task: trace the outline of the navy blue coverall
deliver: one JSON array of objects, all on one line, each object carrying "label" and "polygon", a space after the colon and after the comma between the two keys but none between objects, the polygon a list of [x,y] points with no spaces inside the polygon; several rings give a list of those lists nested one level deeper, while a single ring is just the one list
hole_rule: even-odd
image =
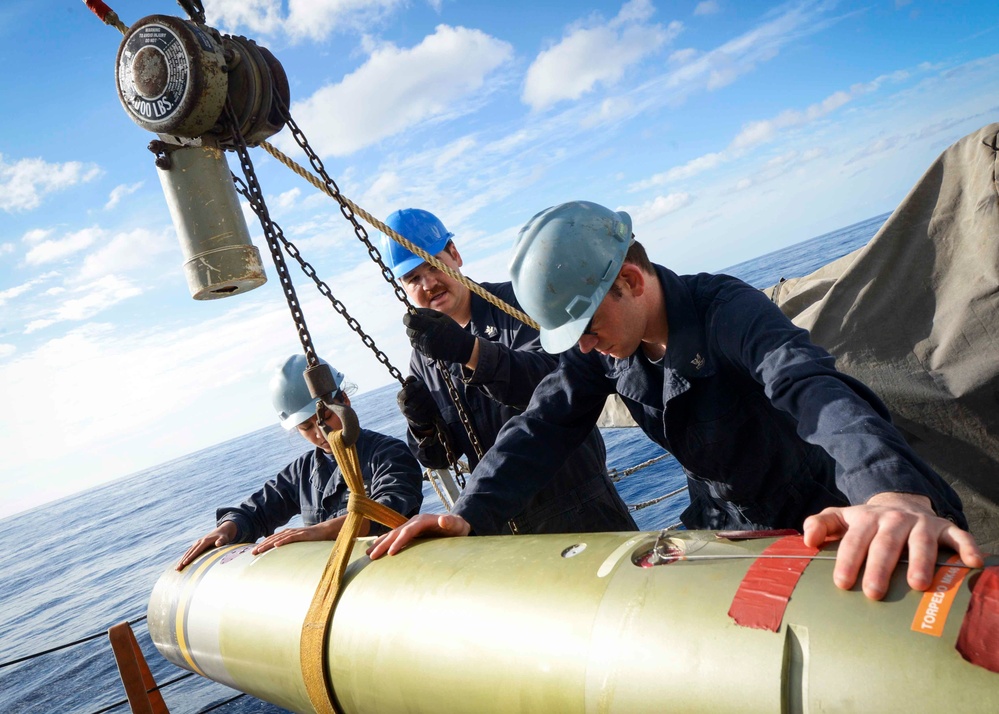
[{"label": "navy blue coverall", "polygon": [[827,507],[864,503],[879,492],[905,492],[929,496],[937,514],[967,528],[959,496],[913,452],[892,424],[886,407],[866,385],[836,370],[833,357],[809,340],[808,333],[792,324],[762,292],[731,276],[705,274],[682,276],[655,265],[664,295],[669,332],[666,354],[659,362],[650,361],[641,349],[625,360],[594,353],[582,354],[577,346],[562,354],[559,367],[540,383],[527,410],[506,425],[453,509],[477,530],[494,528],[541,489],[571,451],[592,430],[607,395],[617,392],[644,433],[675,456],[687,474],[692,503],[680,517],[688,528],[720,529],[801,528],[805,518]]},{"label": "navy blue coverall", "polygon": [[[449,365],[450,373],[483,449],[489,450],[503,425],[525,408],[539,382],[555,368],[559,359],[542,351],[538,331],[522,323],[473,293],[471,297],[471,319],[467,329],[479,339],[479,360],[473,373],[458,364]],[[518,533],[607,532],[637,530],[637,526],[607,473],[605,447],[598,430],[590,423],[552,472],[553,476],[537,488],[502,519],[483,523],[474,529],[477,535],[509,533],[508,521],[513,521]],[[426,383],[446,423],[453,449],[467,458],[471,470],[470,485],[477,479],[478,460],[445,385],[432,361],[414,350],[410,365],[411,373]],[[439,468],[448,466],[444,449],[433,435],[417,441],[410,432],[410,441],[419,460],[428,467]],[[510,283],[483,283],[484,288],[514,306],[518,306]],[[521,474],[509,474],[510,488],[519,488]]]},{"label": "navy blue coverall", "polygon": [[[346,514],[349,489],[334,458],[317,447],[300,456],[237,507],[217,509],[218,525],[232,520],[238,528],[234,543],[251,543],[270,534],[300,513],[306,527]],[[421,469],[406,444],[396,438],[361,428],[356,446],[364,485],[368,496],[410,518],[418,512],[423,500]],[[376,535],[387,532],[385,527],[372,520],[370,535]]]}]

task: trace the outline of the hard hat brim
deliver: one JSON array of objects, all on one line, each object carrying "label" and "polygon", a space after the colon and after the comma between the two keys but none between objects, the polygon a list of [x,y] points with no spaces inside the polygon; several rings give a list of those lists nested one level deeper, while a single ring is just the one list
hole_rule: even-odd
[{"label": "hard hat brim", "polygon": [[411,253],[409,257],[392,267],[392,272],[395,278],[400,279],[408,273],[426,262],[420,257]]},{"label": "hard hat brim", "polygon": [[315,411],[318,398],[315,398],[305,407],[299,411],[292,414],[280,421],[282,427],[286,430],[290,430],[296,427],[315,415]]},{"label": "hard hat brim", "polygon": [[579,318],[570,321],[556,328],[550,329],[541,327],[539,331],[542,346],[549,354],[559,354],[566,351],[577,344],[592,316],[595,311],[595,307]]}]

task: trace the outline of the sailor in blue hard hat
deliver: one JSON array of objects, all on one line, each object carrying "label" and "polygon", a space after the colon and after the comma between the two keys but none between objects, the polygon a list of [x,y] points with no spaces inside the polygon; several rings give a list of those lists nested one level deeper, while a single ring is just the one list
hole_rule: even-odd
[{"label": "sailor in blue hard hat", "polygon": [[[252,543],[264,538],[253,550],[255,554],[296,541],[335,539],[346,519],[349,490],[319,424],[320,419],[331,430],[342,429],[339,416],[324,406],[316,413],[318,398],[313,398],[304,377],[308,363],[304,355],[298,354],[286,359],[275,373],[269,385],[272,404],[283,429],[294,430],[315,447],[294,461],[238,506],[218,509],[216,528],[194,543],[177,564],[178,571],[191,563],[204,551],[231,543]],[[406,445],[401,440],[362,428],[356,446],[366,492],[369,497],[408,516],[417,513],[422,503],[422,472]],[[332,403],[349,405],[348,387],[343,373],[331,368],[336,389]],[[274,532],[297,514],[301,514],[305,526]],[[384,532],[384,527],[366,521],[361,534]]]},{"label": "sailor in blue hard hat", "polygon": [[[450,275],[383,235],[381,253],[418,310],[404,316],[404,323],[413,348],[408,379],[398,394],[398,402],[409,428],[409,439],[419,460],[428,468],[448,467],[448,458],[435,430],[442,427],[455,451],[466,459],[474,475],[479,459],[435,362],[444,363],[483,450],[490,448],[502,426],[527,404],[536,385],[559,361],[541,349],[538,332],[496,307]],[[478,534],[637,530],[637,526],[607,473],[604,444],[598,430],[592,427],[583,437],[551,481],[502,521],[477,528]],[[423,209],[409,208],[391,213],[385,224],[458,274],[464,262],[450,232],[438,217]],[[482,284],[486,290],[517,307],[509,282]]]},{"label": "sailor in blue hard hat", "polygon": [[803,528],[805,544],[817,548],[828,539],[841,541],[833,578],[839,587],[852,588],[863,565],[863,591],[873,599],[882,598],[903,549],[908,546],[908,583],[917,590],[929,588],[939,545],[957,550],[966,564],[979,568],[983,562],[955,491],[912,450],[891,423],[887,408],[867,386],[835,369],[833,358],[793,324],[761,291],[726,275],[680,275],[650,262],[643,246],[633,239],[629,214],[586,201],[571,201],[540,211],[518,232],[511,264],[514,291],[524,310],[540,324],[542,345],[561,356],[560,367],[539,383],[528,409],[508,422],[445,521],[419,516],[379,540],[370,552],[372,558],[397,551],[413,537],[435,534],[456,535],[491,527],[546,484],[574,444],[594,425],[605,397],[617,392],[644,433],[673,454],[687,473],[691,504],[680,517],[688,528],[738,530]]}]

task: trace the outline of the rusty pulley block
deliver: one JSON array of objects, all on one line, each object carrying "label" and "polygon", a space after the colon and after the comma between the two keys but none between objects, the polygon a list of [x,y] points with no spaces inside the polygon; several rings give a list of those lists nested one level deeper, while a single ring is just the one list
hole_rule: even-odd
[{"label": "rusty pulley block", "polygon": [[223,35],[213,28],[172,16],[150,15],[137,21],[129,28],[118,50],[116,78],[119,98],[126,112],[136,124],[149,131],[178,139],[213,140],[223,147],[231,146],[233,139],[231,130],[222,119],[226,98],[231,103],[239,122],[239,132],[249,146],[253,146],[277,133],[283,126],[280,107],[289,105],[289,85],[283,67],[268,50],[243,37]]},{"label": "rusty pulley block", "polygon": [[195,13],[193,21],[165,15],[151,15],[137,21],[126,31],[116,58],[116,78],[119,100],[134,123],[158,136],[149,146],[155,157],[155,164],[184,256],[184,270],[191,296],[199,300],[214,299],[245,292],[263,284],[266,278],[258,249],[252,244],[224,154],[225,149],[257,145],[282,129],[284,110],[290,103],[288,77],[273,54],[244,37],[226,36],[203,23],[203,13]]}]

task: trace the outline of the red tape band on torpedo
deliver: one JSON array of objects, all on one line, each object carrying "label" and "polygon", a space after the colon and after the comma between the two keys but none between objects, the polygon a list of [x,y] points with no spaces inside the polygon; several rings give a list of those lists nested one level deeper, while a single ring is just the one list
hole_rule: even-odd
[{"label": "red tape band on torpedo", "polygon": [[985,569],[978,578],[973,588],[969,605],[964,617],[956,645],[958,651],[965,660],[993,672],[999,673],[999,567],[992,566]]},{"label": "red tape band on torpedo", "polygon": [[728,613],[739,626],[778,631],[789,599],[802,573],[817,553],[819,549],[805,546],[802,535],[783,537],[763,550],[763,556],[790,556],[785,558],[761,558],[753,562],[743,579],[735,595]]}]

